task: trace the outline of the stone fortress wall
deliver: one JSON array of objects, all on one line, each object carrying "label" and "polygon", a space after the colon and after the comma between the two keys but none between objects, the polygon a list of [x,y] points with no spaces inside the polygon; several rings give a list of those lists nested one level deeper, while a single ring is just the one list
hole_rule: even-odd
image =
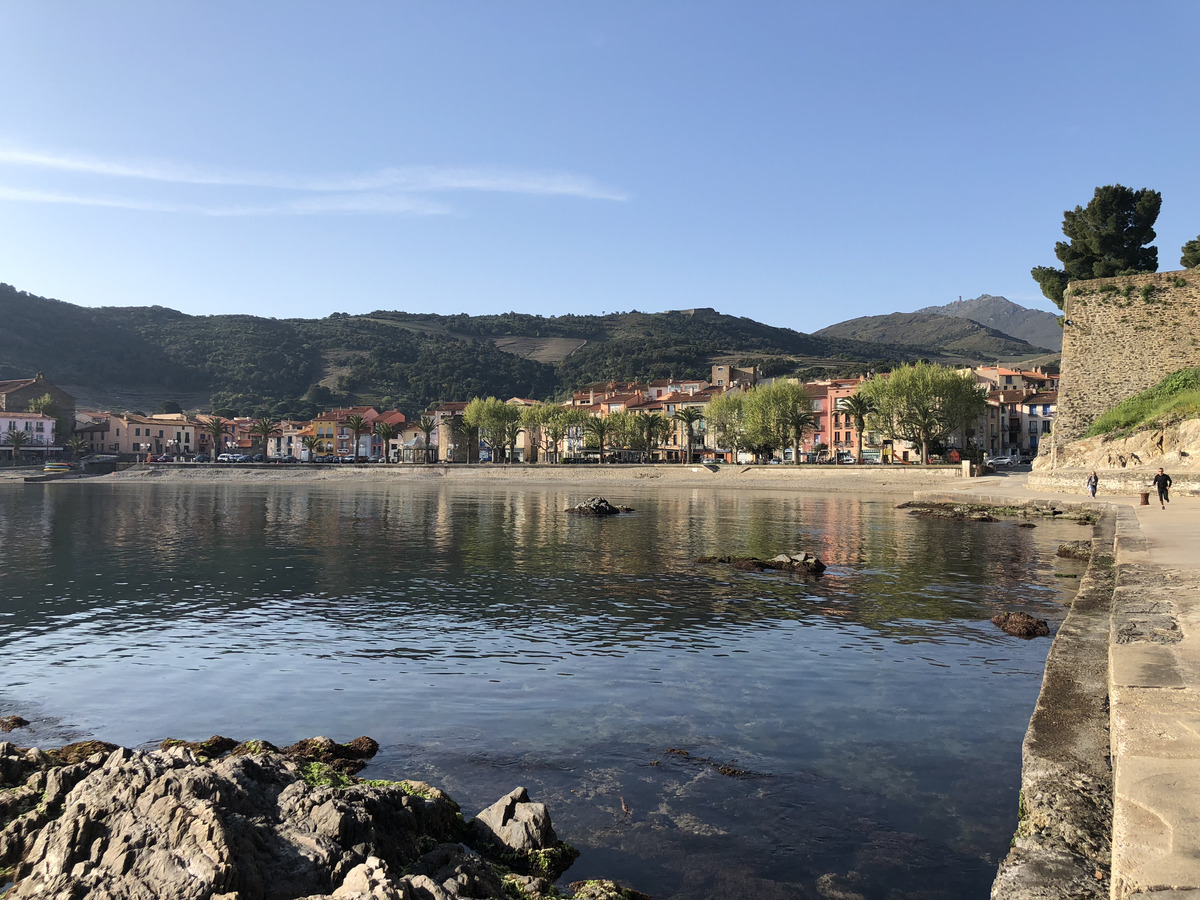
[{"label": "stone fortress wall", "polygon": [[1200,367],[1200,269],[1142,274],[1072,282],[1065,294],[1063,349],[1057,415],[1052,436],[1052,460],[1056,460],[1060,446],[1083,437],[1089,426],[1113,405],[1152,386],[1172,372],[1186,367]]}]

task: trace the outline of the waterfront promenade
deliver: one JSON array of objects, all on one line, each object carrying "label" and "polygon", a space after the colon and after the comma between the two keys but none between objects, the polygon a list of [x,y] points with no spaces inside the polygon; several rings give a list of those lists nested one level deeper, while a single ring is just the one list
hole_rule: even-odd
[{"label": "waterfront promenade", "polygon": [[[1200,497],[1179,495],[1163,510],[1152,493],[1150,505],[1141,506],[1139,494],[1101,495],[1093,502],[1082,489],[1073,495],[1037,490],[1037,475],[1007,474],[957,482],[917,494],[918,499],[945,499],[1001,505],[1025,502],[1109,506],[1116,517],[1113,544],[1115,580],[1109,625],[1107,679],[1113,788],[1111,898],[1200,899],[1200,602]],[[1030,764],[1027,740],[1026,767]]]}]

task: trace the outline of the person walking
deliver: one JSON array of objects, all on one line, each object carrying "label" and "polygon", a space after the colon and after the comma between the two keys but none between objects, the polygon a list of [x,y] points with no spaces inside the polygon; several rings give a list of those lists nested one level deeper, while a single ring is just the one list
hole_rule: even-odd
[{"label": "person walking", "polygon": [[1169,489],[1172,483],[1171,477],[1164,473],[1164,469],[1160,468],[1152,481],[1152,485],[1157,488],[1158,496],[1162,509],[1165,509],[1165,505],[1169,500]]},{"label": "person walking", "polygon": [[1097,472],[1093,470],[1087,479],[1086,484],[1087,490],[1091,498],[1095,498],[1097,493],[1098,485],[1098,477]]}]

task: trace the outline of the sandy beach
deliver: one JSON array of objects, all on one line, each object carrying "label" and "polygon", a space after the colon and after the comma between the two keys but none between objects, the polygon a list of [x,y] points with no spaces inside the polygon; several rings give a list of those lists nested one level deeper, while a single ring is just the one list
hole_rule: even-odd
[{"label": "sandy beach", "polygon": [[[63,479],[46,483],[58,485],[171,482],[286,483],[302,484],[355,482],[381,484],[440,481],[480,483],[546,485],[570,483],[586,490],[623,485],[730,489],[749,488],[831,493],[850,492],[911,494],[914,490],[938,488],[962,481],[960,467],[870,466],[781,466],[627,465],[585,466],[543,465],[344,465],[240,465],[163,463],[138,465],[116,473],[101,476]],[[40,471],[35,469],[4,470],[0,480],[19,481]]]}]

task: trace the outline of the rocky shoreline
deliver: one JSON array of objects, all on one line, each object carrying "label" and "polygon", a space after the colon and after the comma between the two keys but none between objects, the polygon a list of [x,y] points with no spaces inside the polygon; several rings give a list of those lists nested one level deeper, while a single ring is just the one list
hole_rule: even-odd
[{"label": "rocky shoreline", "polygon": [[567,897],[576,900],[649,900],[645,895],[603,879],[572,883],[564,894],[554,886],[579,853],[554,833],[548,810],[519,786],[469,820],[447,794],[421,781],[365,781],[354,776],[379,747],[367,736],[342,744],[320,736],[280,749],[264,741],[239,742],[216,736],[203,742],[167,741],[157,750],[133,750],[93,740],[47,750],[0,741],[0,894],[7,900],[142,900],[519,900]]}]

